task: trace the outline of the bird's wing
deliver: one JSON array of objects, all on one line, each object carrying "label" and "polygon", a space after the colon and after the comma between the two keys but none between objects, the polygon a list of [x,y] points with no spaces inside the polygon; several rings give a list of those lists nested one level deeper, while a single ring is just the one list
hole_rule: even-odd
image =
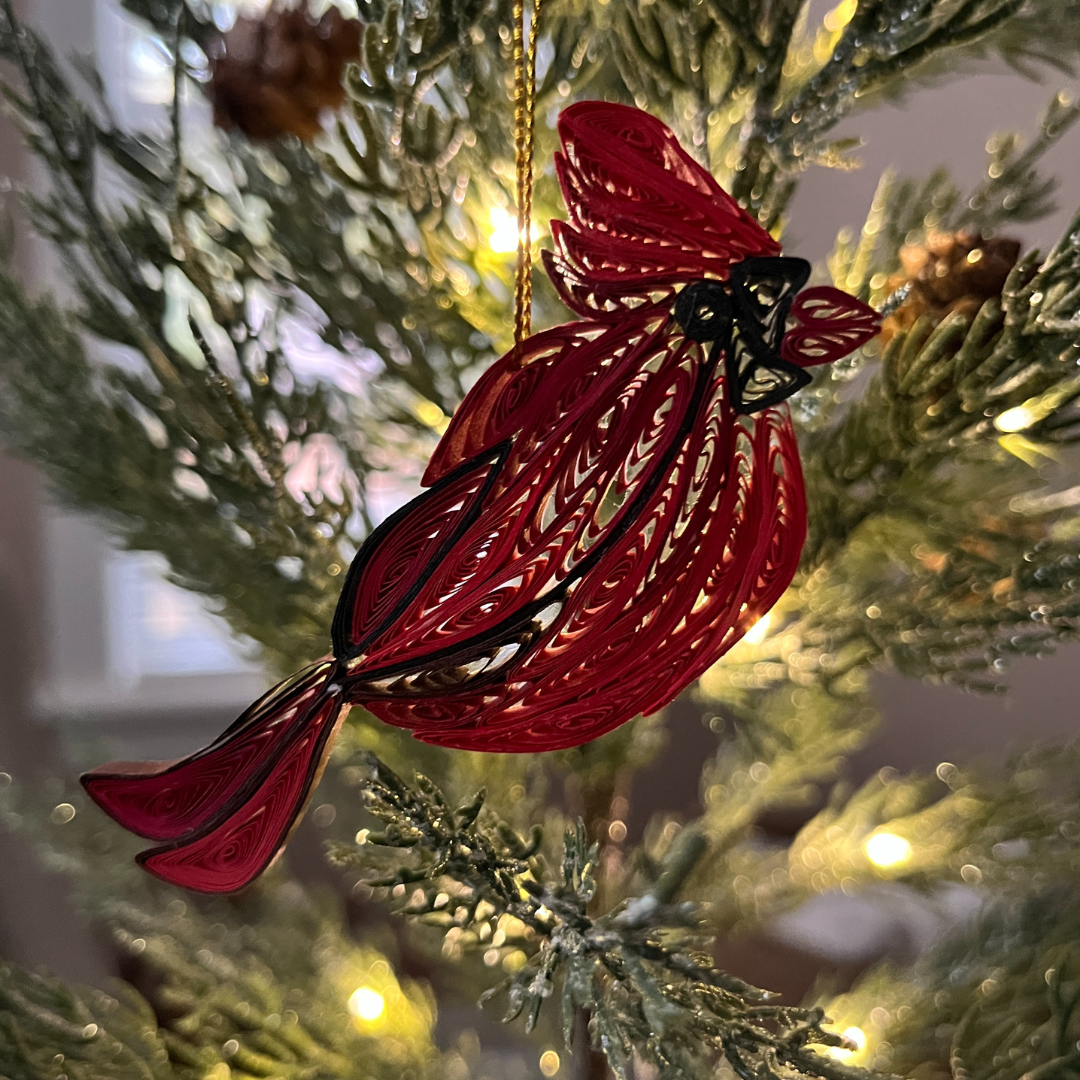
[{"label": "bird's wing", "polygon": [[664,422],[685,409],[704,356],[699,346],[672,333],[669,313],[629,319],[619,330],[584,323],[558,328],[532,337],[522,353],[509,355],[488,371],[463,403],[432,460],[426,479],[433,488],[413,500],[371,536],[355,559],[335,617],[335,650],[340,659],[354,659],[367,672],[403,666],[505,633],[503,621],[544,606],[543,598],[567,578],[606,532],[619,527],[620,513],[600,524],[595,505],[609,490],[624,500],[642,485],[649,461],[673,440],[680,421]]},{"label": "bird's wing", "polygon": [[385,638],[431,575],[476,518],[505,458],[505,446],[487,452],[479,451],[471,459],[439,479],[435,485],[389,517],[367,539],[351,564],[333,619],[332,636],[335,656],[346,661],[362,653],[374,639]]},{"label": "bird's wing", "polygon": [[421,740],[448,746],[489,751],[537,751],[578,745],[663,706],[726,652],[780,596],[794,575],[805,532],[805,505],[794,435],[785,411],[767,410],[751,418],[714,415],[684,441],[679,460],[627,532],[565,598],[537,644],[499,682],[476,686],[471,692],[371,702],[367,706],[385,721],[413,729]]}]

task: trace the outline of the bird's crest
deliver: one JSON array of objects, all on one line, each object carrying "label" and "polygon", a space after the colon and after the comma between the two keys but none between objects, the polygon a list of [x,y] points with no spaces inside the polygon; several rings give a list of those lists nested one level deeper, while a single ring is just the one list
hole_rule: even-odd
[{"label": "bird's crest", "polygon": [[558,128],[563,150],[555,154],[555,167],[568,210],[568,220],[551,222],[554,251],[544,253],[546,269],[565,303],[578,315],[590,318],[619,313],[673,292],[679,284],[707,277],[726,280],[733,265],[749,257],[778,255],[781,246],[726,193],[706,170],[680,147],[673,133],[660,120],[638,109],[590,100],[572,105],[560,114]]}]

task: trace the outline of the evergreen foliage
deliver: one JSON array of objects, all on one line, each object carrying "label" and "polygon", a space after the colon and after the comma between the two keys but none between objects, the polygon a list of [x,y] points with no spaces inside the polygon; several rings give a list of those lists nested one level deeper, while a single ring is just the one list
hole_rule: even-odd
[{"label": "evergreen foliage", "polygon": [[[1077,491],[1058,491],[1080,419],[1080,216],[1049,253],[1026,252],[998,295],[938,320],[926,315],[818,379],[796,402],[812,527],[797,579],[764,625],[703,679],[698,696],[720,738],[702,776],[702,815],[685,823],[660,814],[637,845],[625,840],[632,776],[663,742],[660,719],[640,720],[588,746],[538,760],[436,751],[355,714],[323,784],[338,813],[330,855],[354,897],[374,893],[419,926],[401,940],[441,951],[456,993],[481,982],[548,1039],[561,1021],[578,1076],[590,1067],[582,1030],[620,1076],[856,1077],[858,1068],[999,1080],[1073,1075],[1076,1063],[1075,909],[1066,886],[1078,871],[1077,753],[1030,754],[1001,779],[943,768],[935,778],[880,776],[854,794],[839,787],[788,847],[763,845],[753,828],[767,811],[810,802],[874,724],[867,677],[875,669],[992,690],[1011,656],[1044,654],[1080,627]],[[56,249],[64,299],[29,291],[7,258],[0,274],[0,429],[9,447],[41,464],[62,501],[99,515],[129,547],[164,553],[176,581],[207,596],[274,668],[290,669],[322,653],[342,572],[390,494],[404,494],[465,391],[510,338],[511,256],[489,248],[492,209],[512,210],[509,3],[365,2],[361,55],[344,76],[349,101],[319,140],[253,143],[209,128],[205,95],[216,9],[197,0],[125,0],[174,55],[177,94],[153,131],[124,131],[92,71],[74,76],[1,0],[0,43],[11,107],[52,186],[20,192],[24,216]],[[111,931],[129,983],[106,994],[0,966],[0,1076],[13,1080],[259,1076],[468,1078],[475,1058],[434,1046],[434,1003],[389,968],[393,939],[354,942],[340,915],[278,872],[237,903],[181,899],[119,870],[129,852],[74,796],[51,811],[24,811],[53,860],[74,875],[84,907]],[[1023,72],[1072,71],[1080,54],[1080,3],[1058,0],[844,0],[822,21],[800,0],[616,3],[546,0],[540,63],[538,154],[547,167],[557,108],[577,96],[612,96],[658,112],[764,225],[780,233],[795,184],[808,166],[850,167],[853,145],[833,138],[835,123],[856,109],[999,55]],[[934,949],[911,971],[875,970],[851,994],[813,1008],[780,1005],[715,967],[711,939],[756,928],[828,889],[940,888],[961,883],[995,895],[980,921]],[[923,180],[884,176],[860,234],[842,237],[828,267],[835,283],[889,311],[906,304],[901,253],[938,233],[996,234],[1049,212],[1055,186],[1039,172],[1040,157],[1080,116],[1065,94],[1053,98],[1030,143],[1008,134],[992,140],[986,181],[965,194],[942,172]],[[888,870],[868,859],[865,841],[882,830],[910,841],[912,858]],[[367,1027],[346,1006],[357,985],[380,990],[389,1027]],[[537,323],[565,317],[538,277]],[[549,169],[536,194],[540,217],[559,213]],[[857,1054],[836,1033],[852,1023],[875,1037]]]},{"label": "evergreen foliage", "polygon": [[[506,994],[508,1022],[524,1013],[526,1030],[531,1030],[560,976],[564,1039],[569,1045],[580,1010],[591,1016],[594,1033],[615,1071],[625,1074],[635,1057],[674,1075],[708,1075],[712,1059],[720,1054],[742,1079],[789,1068],[801,1074],[841,1080],[854,1074],[808,1047],[845,1045],[842,1038],[821,1029],[824,1012],[769,1004],[770,995],[716,969],[708,948],[711,942],[702,911],[691,902],[672,902],[707,846],[699,832],[687,832],[651,870],[649,890],[595,919],[586,912],[596,893],[597,844],[589,845],[582,820],[565,833],[560,872],[546,873],[538,827],[526,842],[498,818],[484,814],[484,790],[454,811],[434,783],[419,775],[413,789],[374,758],[368,759],[371,777],[363,792],[368,810],[388,825],[382,833],[362,833],[363,845],[417,850],[420,860],[385,877],[365,879],[368,887],[414,889],[402,912],[446,929],[459,949],[488,949],[492,916],[498,913],[515,960],[504,983],[485,992],[485,998]],[[330,854],[341,865],[368,864],[362,854],[340,848]]]},{"label": "evergreen foliage", "polygon": [[[469,1079],[473,1072],[458,1048],[441,1053],[434,1044],[435,1004],[427,987],[397,976],[373,940],[357,944],[347,933],[339,899],[306,891],[279,871],[272,872],[259,890],[235,899],[182,898],[133,870],[131,840],[103,827],[84,796],[56,788],[63,801],[50,808],[38,797],[13,798],[11,790],[0,793],[0,810],[5,826],[34,840],[49,867],[70,875],[82,905],[108,932],[126,979],[106,989],[68,987],[54,979],[5,964],[0,977],[3,1004],[0,1041],[0,1076],[12,1080],[66,1074],[72,1077],[145,1077],[197,1080],[275,1076],[284,1080],[425,1078]],[[357,989],[375,993],[384,1005],[378,1016],[365,1015],[350,1004]]]}]

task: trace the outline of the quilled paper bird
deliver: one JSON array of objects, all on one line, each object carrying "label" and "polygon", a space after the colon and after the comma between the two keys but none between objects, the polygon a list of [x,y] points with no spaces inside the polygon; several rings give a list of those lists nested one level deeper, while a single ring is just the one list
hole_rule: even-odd
[{"label": "quilled paper bird", "polygon": [[148,872],[205,893],[236,891],[254,880],[278,855],[314,790],[348,705],[357,704],[430,744],[481,751],[530,752],[576,746],[665,705],[736,643],[784,592],[795,572],[805,534],[806,503],[795,436],[785,399],[811,380],[807,369],[846,356],[879,332],[875,311],[833,287],[807,288],[808,264],[779,255],[779,245],[683,150],[662,122],[634,108],[586,101],[562,112],[555,165],[569,215],[551,226],[555,250],[545,253],[546,270],[577,321],[538,333],[497,361],[470,391],[438,445],[422,480],[426,490],[375,529],[352,564],[333,620],[331,654],[271,690],[209,747],[180,761],[105,765],[82,778],[92,798],[127,829],[161,843],[138,857]]}]

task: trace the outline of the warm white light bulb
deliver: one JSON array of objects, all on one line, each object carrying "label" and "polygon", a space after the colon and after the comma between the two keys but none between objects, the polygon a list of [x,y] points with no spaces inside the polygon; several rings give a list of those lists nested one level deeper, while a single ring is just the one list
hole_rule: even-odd
[{"label": "warm white light bulb", "polygon": [[761,644],[764,640],[768,633],[771,619],[771,614],[767,613],[751,626],[744,636],[744,640],[753,645]]},{"label": "warm white light bulb", "polygon": [[355,990],[349,999],[348,1006],[350,1013],[359,1019],[369,1023],[378,1019],[383,1013],[385,1009],[385,1001],[382,995],[370,987],[363,986]]},{"label": "warm white light bulb", "polygon": [[841,1061],[849,1059],[856,1053],[863,1051],[868,1043],[864,1030],[856,1026],[850,1026],[842,1032],[842,1037],[851,1045],[844,1047],[840,1046],[830,1048],[828,1052],[830,1056]]},{"label": "warm white light bulb", "polygon": [[489,215],[491,230],[489,237],[489,245],[493,252],[502,254],[516,252],[518,245],[518,227],[516,214],[511,213],[500,207],[495,207],[490,210]]},{"label": "warm white light bulb", "polygon": [[1039,419],[1032,410],[1023,405],[1005,411],[995,419],[995,425],[1001,432],[1010,433],[1023,431],[1032,426]]},{"label": "warm white light bulb", "polygon": [[865,1049],[867,1040],[864,1031],[860,1028],[856,1026],[852,1026],[844,1030],[843,1035],[844,1038],[855,1045],[859,1051]]},{"label": "warm white light bulb", "polygon": [[559,1054],[552,1050],[546,1050],[540,1057],[539,1061],[540,1069],[545,1077],[553,1077],[558,1073],[561,1064]]},{"label": "warm white light bulb", "polygon": [[881,832],[870,836],[863,845],[864,852],[869,861],[879,868],[891,868],[908,862],[912,858],[913,850],[911,844],[904,838],[893,833]]}]

